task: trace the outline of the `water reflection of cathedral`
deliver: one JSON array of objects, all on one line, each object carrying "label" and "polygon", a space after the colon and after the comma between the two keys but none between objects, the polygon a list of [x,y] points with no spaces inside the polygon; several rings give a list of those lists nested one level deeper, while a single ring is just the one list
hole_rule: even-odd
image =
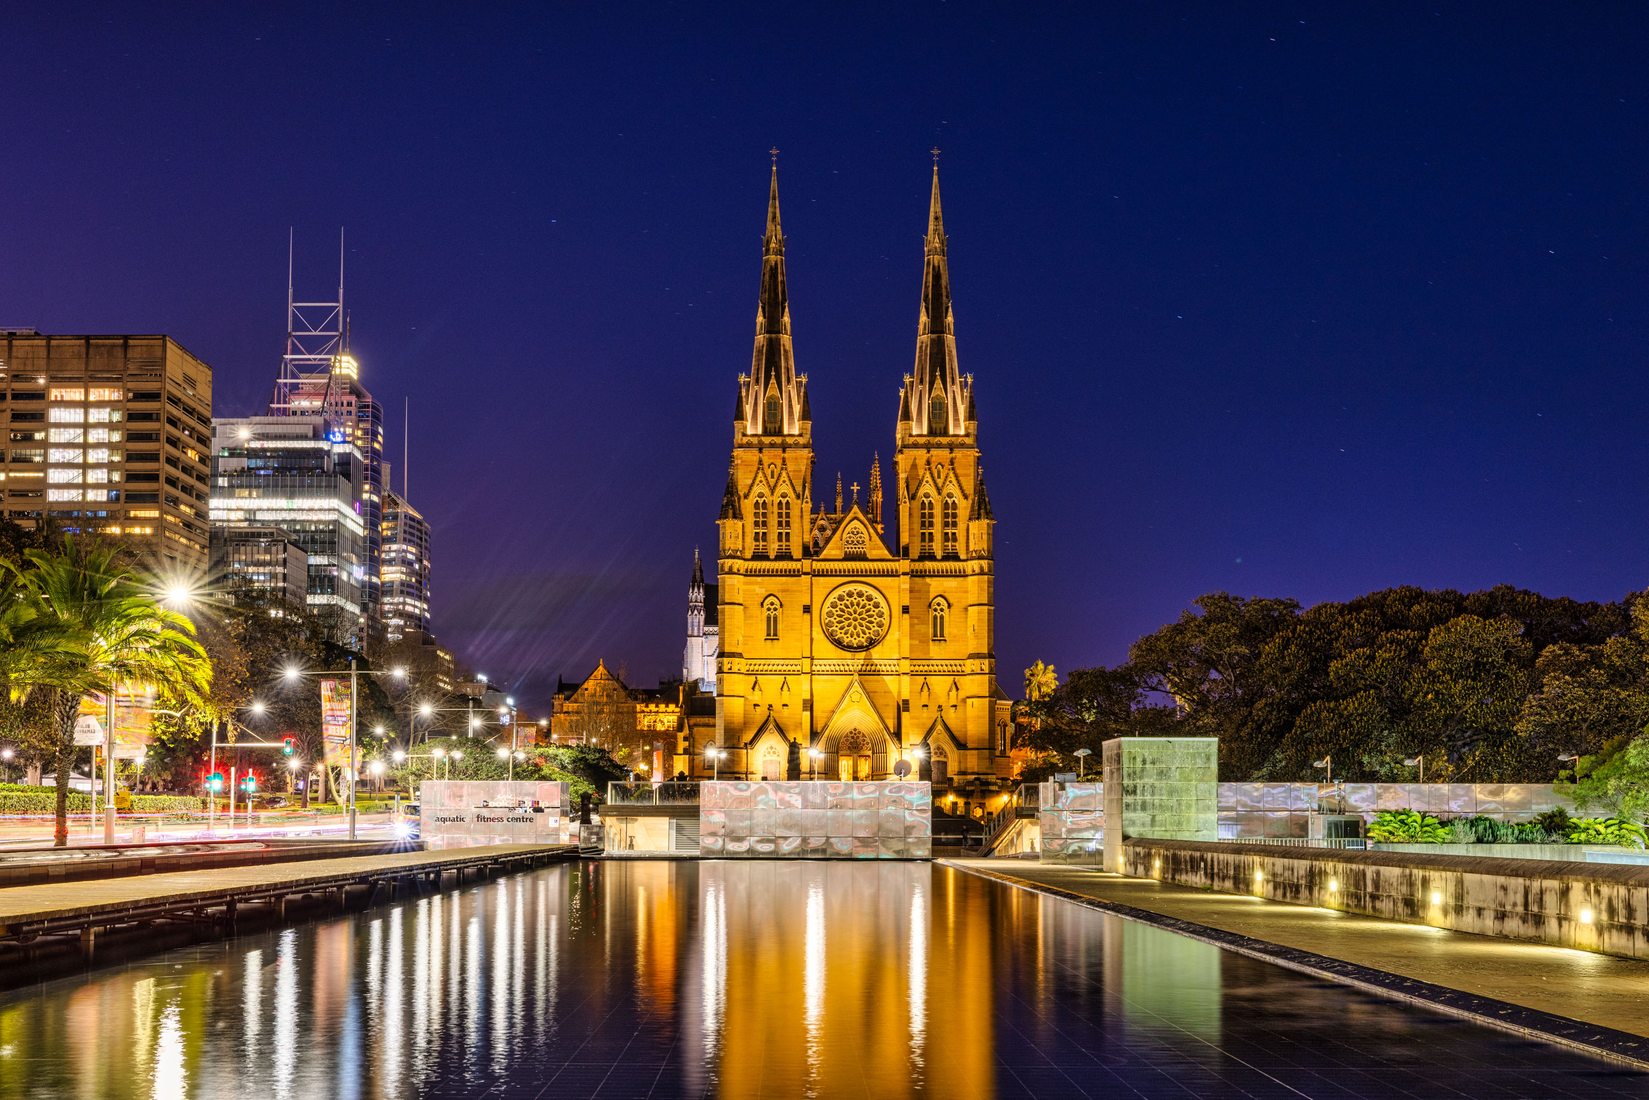
[{"label": "water reflection of cathedral", "polygon": [[[984,794],[1007,776],[1008,701],[995,685],[993,517],[981,467],[973,379],[958,369],[937,165],[932,179],[915,363],[901,389],[890,483],[884,485],[879,457],[845,494],[838,474],[831,503],[816,484],[808,376],[795,370],[776,165],[771,182],[751,372],[740,376],[731,463],[720,513],[715,728],[691,730],[691,771],[754,779],[884,779],[903,757],[941,790]],[[726,754],[714,770],[704,753],[711,742]]]}]

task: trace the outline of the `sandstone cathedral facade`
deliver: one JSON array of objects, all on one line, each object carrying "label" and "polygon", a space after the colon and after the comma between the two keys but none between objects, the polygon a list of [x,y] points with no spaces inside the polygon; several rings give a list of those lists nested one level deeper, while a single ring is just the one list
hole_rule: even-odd
[{"label": "sandstone cathedral facade", "polygon": [[870,465],[862,501],[858,484],[845,501],[839,475],[830,500],[818,499],[807,376],[795,369],[776,163],[770,185],[752,366],[738,381],[731,462],[719,516],[715,727],[688,744],[694,773],[711,773],[706,749],[713,746],[722,778],[886,779],[903,759],[940,791],[986,793],[1008,775],[1009,700],[997,689],[994,652],[993,517],[982,474],[972,378],[958,369],[937,163],[933,172],[914,370],[903,378],[890,478],[884,485],[879,455]]}]

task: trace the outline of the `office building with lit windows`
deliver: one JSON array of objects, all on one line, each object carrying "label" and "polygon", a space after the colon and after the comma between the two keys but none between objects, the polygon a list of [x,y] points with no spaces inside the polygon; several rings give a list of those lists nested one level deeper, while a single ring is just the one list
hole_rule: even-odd
[{"label": "office building with lit windows", "polygon": [[325,416],[335,431],[342,431],[361,454],[362,468],[361,516],[365,531],[364,546],[365,578],[362,587],[362,610],[368,617],[379,617],[381,548],[385,488],[384,435],[381,406],[360,382],[360,366],[355,357],[343,351],[331,358],[329,370],[280,384],[270,411],[277,416]]},{"label": "office building with lit windows", "polygon": [[385,493],[382,527],[379,612],[386,641],[394,643],[409,635],[428,634],[430,630],[430,529],[428,521],[400,494],[390,490]]},{"label": "office building with lit windows", "polygon": [[287,532],[307,556],[306,602],[313,607],[336,607],[360,624],[364,610],[367,570],[366,528],[363,517],[364,458],[348,433],[323,416],[269,416],[221,419],[213,426],[211,522],[223,540],[243,538],[249,529],[275,527]]},{"label": "office building with lit windows", "polygon": [[0,416],[6,431],[0,466],[0,516],[31,529],[49,521],[68,534],[101,534],[129,544],[151,567],[200,576],[208,566],[212,368],[165,335],[42,335],[30,330],[0,330]]},{"label": "office building with lit windows", "polygon": [[266,593],[288,604],[301,605],[306,602],[308,590],[308,554],[292,534],[281,527],[252,525],[244,527],[215,526],[211,533],[211,579],[215,585],[231,589],[248,589]]}]

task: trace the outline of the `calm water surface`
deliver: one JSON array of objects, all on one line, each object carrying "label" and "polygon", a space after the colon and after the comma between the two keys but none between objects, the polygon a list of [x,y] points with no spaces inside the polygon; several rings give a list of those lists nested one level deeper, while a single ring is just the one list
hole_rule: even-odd
[{"label": "calm water surface", "polygon": [[610,1097],[1065,1097],[1594,1097],[1649,1096],[1649,1080],[1569,1053],[1361,994],[1157,930],[929,864],[611,862],[561,866],[332,920],[161,954],[141,962],[0,997],[0,1096],[97,1098]]}]

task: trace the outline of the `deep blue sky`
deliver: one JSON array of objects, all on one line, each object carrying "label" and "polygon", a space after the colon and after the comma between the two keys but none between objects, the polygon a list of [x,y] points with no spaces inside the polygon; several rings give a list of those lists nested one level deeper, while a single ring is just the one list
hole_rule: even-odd
[{"label": "deep blue sky", "polygon": [[749,366],[769,145],[779,145],[797,361],[810,378],[821,481],[862,479],[873,449],[890,457],[899,378],[912,365],[930,145],[941,145],[961,362],[974,375],[998,539],[998,668],[1011,693],[1034,656],[1066,668],[1109,661],[1210,589],[1330,600],[1397,583],[1473,588],[1503,582],[1581,598],[1616,598],[1649,582],[1644,369],[1649,360],[1649,16],[1641,5],[1344,5],[911,5],[630,5],[274,8],[33,5],[8,14],[0,82],[0,322],[55,332],[167,331],[215,367],[219,415],[257,412],[282,350],[287,226],[298,228],[300,292],[330,288],[337,226],[348,227],[348,300],[364,379],[391,410],[390,451],[399,458],[401,397],[412,397],[412,496],[435,524],[436,631],[486,672],[518,681],[533,705],[602,656],[642,684],[679,669],[691,548],[713,545],[737,374]]}]

